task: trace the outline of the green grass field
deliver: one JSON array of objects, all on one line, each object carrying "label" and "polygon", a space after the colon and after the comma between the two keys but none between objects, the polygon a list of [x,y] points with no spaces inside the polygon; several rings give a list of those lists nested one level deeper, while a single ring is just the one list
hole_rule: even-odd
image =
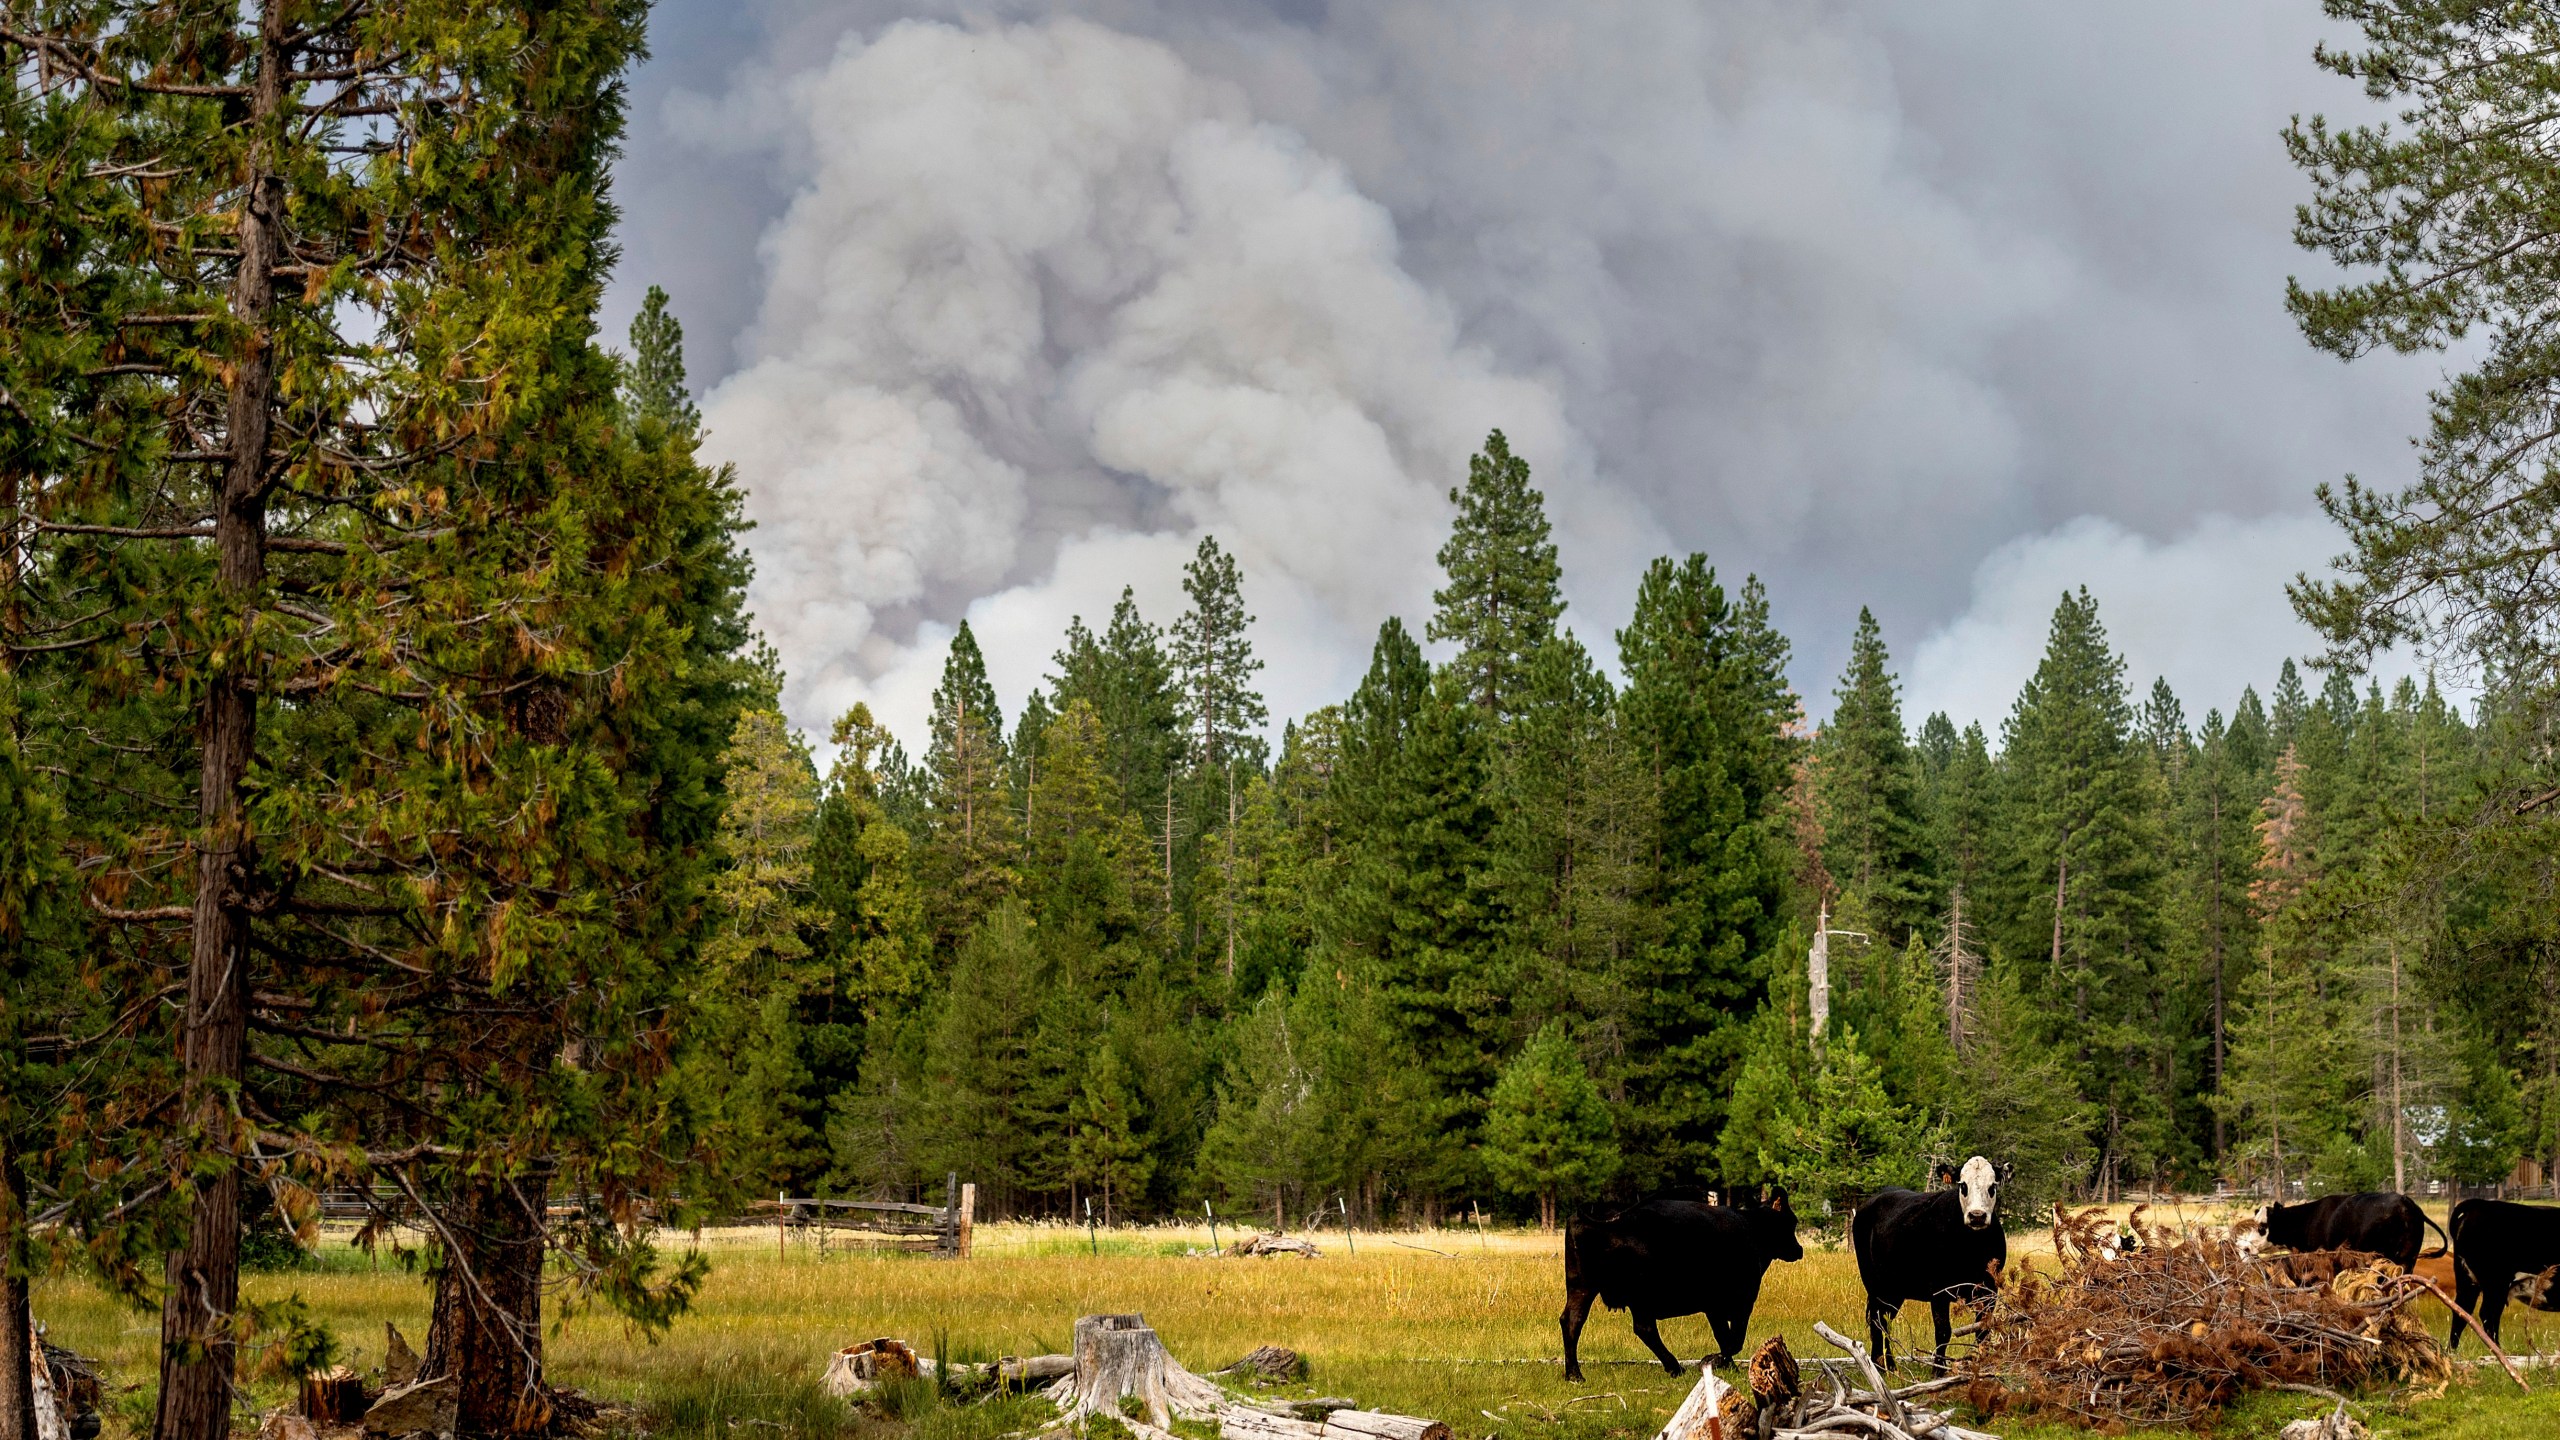
[{"label": "green grass field", "polygon": [[[1567,1385],[1559,1366],[1560,1241],[1534,1233],[1461,1231],[1318,1236],[1323,1259],[1208,1259],[1206,1231],[1126,1230],[1101,1234],[1097,1256],[1084,1232],[1055,1227],[982,1226],[974,1259],[958,1263],[905,1254],[776,1252],[771,1231],[716,1234],[704,1241],[715,1267],[695,1310],[653,1346],[607,1315],[581,1314],[554,1328],[548,1343],[553,1378],[648,1407],[660,1435],[809,1440],[898,1433],[919,1440],[973,1440],[1027,1416],[963,1414],[903,1396],[903,1422],[852,1418],[813,1386],[829,1352],[854,1340],[889,1335],[963,1359],[1063,1351],[1080,1313],[1142,1311],[1183,1364],[1207,1372],[1266,1342],[1296,1348],[1312,1362],[1312,1393],[1348,1396],[1370,1407],[1443,1418],[1464,1437],[1652,1435],[1690,1384],[1663,1373],[1633,1337],[1624,1314],[1595,1311],[1582,1343],[1586,1382]],[[314,1269],[249,1277],[253,1299],[301,1294],[359,1368],[379,1363],[386,1320],[421,1342],[429,1295],[422,1279],[330,1241]],[[2538,1373],[2528,1396],[2493,1371],[2405,1409],[2382,1403],[2368,1419],[2411,1440],[2560,1434],[2560,1372]],[[83,1282],[58,1279],[39,1284],[36,1308],[56,1338],[107,1361],[122,1407],[108,1439],[146,1419],[156,1317],[123,1310]],[[1856,1334],[1863,1299],[1848,1252],[1810,1247],[1804,1262],[1773,1266],[1750,1335],[1783,1334],[1800,1354],[1833,1354],[1811,1331],[1817,1319]],[[2222,1434],[2261,1435],[2318,1404],[2304,1397],[2267,1397],[2227,1419]],[[2515,1352],[2560,1350],[2560,1317],[2509,1308],[2505,1334]],[[1665,1321],[1665,1340],[1693,1360],[1713,1343],[1702,1318]],[[1926,1344],[1926,1311],[1907,1306],[1899,1332],[1904,1345]],[[2010,1422],[1996,1427],[2010,1437],[2079,1433]],[[271,1383],[257,1398],[281,1404],[284,1389]],[[2441,1332],[2443,1311],[2428,1301],[2429,1325]]]}]

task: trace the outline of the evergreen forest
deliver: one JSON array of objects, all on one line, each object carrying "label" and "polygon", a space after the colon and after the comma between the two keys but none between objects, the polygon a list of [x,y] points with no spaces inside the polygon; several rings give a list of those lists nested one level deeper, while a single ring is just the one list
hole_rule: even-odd
[{"label": "evergreen forest", "polygon": [[1654,559],[1614,635],[1573,634],[1545,495],[1500,430],[1448,465],[1449,524],[1429,613],[1380,617],[1359,683],[1312,713],[1274,716],[1261,690],[1252,576],[1216,534],[1198,539],[1176,613],[1063,616],[1046,673],[1008,715],[968,625],[957,627],[923,729],[895,735],[862,704],[807,731],[783,714],[784,664],[755,628],[746,476],[710,462],[672,302],[653,288],[626,338],[601,334],[628,71],[646,54],[644,0],[32,1],[0,6],[0,1434],[27,1433],[30,1277],[71,1266],[160,1320],[153,1436],[223,1437],[243,1378],[322,1369],[330,1340],[299,1305],[243,1296],[240,1269],[316,1238],[323,1194],[359,1196],[368,1244],[405,1252],[434,1294],[423,1373],[457,1377],[460,1434],[544,1433],[545,1310],[601,1305],[656,1334],[698,1293],[708,1261],[667,1238],[781,1195],[936,1199],[956,1175],[992,1216],[1400,1225],[1485,1215],[1551,1227],[1612,1199],[1774,1182],[1813,1217],[1977,1151],[2016,1165],[2010,1204],[2224,1184],[2272,1193],[2547,1180],[2560,1155],[2560,601],[2555,260],[2539,219],[2560,167],[2499,137],[2547,130],[2553,21],[2500,8],[2332,4],[2363,38],[2320,59],[2406,111],[2396,129],[2296,125],[2301,243],[2367,278],[2287,297],[2305,337],[2339,357],[2464,346],[2403,489],[2321,488],[2344,555],[2291,593],[2320,646],[2235,695],[2184,695],[2127,669],[2089,592],[2057,594],[2041,663],[1985,725],[1905,712],[1886,626],[1862,612],[1840,675],[1801,674],[1762,580],[1689,553]]}]

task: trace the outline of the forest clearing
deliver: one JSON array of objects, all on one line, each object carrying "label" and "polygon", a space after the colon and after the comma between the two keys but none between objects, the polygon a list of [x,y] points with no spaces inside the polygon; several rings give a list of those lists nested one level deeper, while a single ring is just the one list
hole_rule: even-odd
[{"label": "forest clearing", "polygon": [[[1047,1403],[937,1408],[902,1420],[829,1397],[816,1383],[830,1351],[859,1339],[891,1335],[959,1361],[1060,1351],[1078,1314],[1143,1312],[1177,1358],[1205,1373],[1268,1343],[1305,1356],[1310,1377],[1287,1393],[1354,1396],[1362,1406],[1440,1418],[1465,1440],[1537,1435],[1637,1440],[1655,1434],[1695,1381],[1662,1373],[1630,1333],[1625,1314],[1596,1314],[1584,1338],[1585,1383],[1564,1382],[1557,1352],[1560,1236],[1510,1228],[1316,1234],[1318,1260],[1209,1258],[1206,1227],[1155,1226],[1096,1231],[1061,1225],[1002,1224],[979,1229],[975,1257],[962,1263],[874,1248],[819,1254],[804,1240],[777,1258],[771,1229],[744,1226],[705,1234],[712,1275],[690,1312],[656,1345],[633,1338],[620,1318],[590,1310],[545,1337],[550,1374],[599,1398],[637,1404],[627,1423],[661,1437],[779,1440],[980,1440],[1035,1420]],[[386,1321],[414,1340],[425,1332],[430,1288],[395,1264],[380,1266],[332,1235],[303,1270],[249,1276],[246,1291],[260,1301],[298,1293],[342,1345],[341,1361],[361,1370],[380,1364]],[[2519,1394],[2491,1369],[2469,1366],[2445,1396],[2398,1405],[2385,1395],[2356,1407],[2368,1422],[2410,1440],[2545,1434],[2560,1421],[2560,1386],[2536,1372],[2532,1392]],[[1813,1324],[1854,1325],[1863,1300],[1849,1248],[1814,1242],[1802,1262],[1773,1267],[1751,1330],[1752,1343],[1780,1334],[1799,1355],[1828,1354]],[[103,1362],[113,1391],[149,1373],[157,1328],[84,1282],[40,1283],[35,1303],[55,1339]],[[2219,1433],[2253,1437],[2323,1407],[2308,1396],[2258,1395],[2227,1415]],[[2507,1312],[2506,1349],[2516,1355],[2560,1353],[2560,1316],[2515,1307]],[[1712,1347],[1704,1319],[1665,1320],[1664,1337],[1687,1360]],[[2010,1422],[1993,1427],[2007,1440],[2089,1433],[2075,1426]],[[147,1434],[148,1416],[110,1408],[103,1440]],[[1898,1344],[1925,1348],[1926,1308],[1908,1306],[1897,1325]],[[2050,1259],[2050,1237],[2037,1230],[2012,1237],[2020,1257]],[[255,1388],[260,1409],[291,1404],[290,1386],[270,1379]],[[2422,1301],[2422,1322],[2441,1335],[2444,1309]]]},{"label": "forest clearing", "polygon": [[[1918,91],[1981,43],[1852,64],[1853,124],[1803,124],[1750,29],[1862,24],[1851,7],[1633,1],[1701,34],[1607,33],[1615,8],[1161,0],[0,0],[0,1440],[1745,1440],[2008,1440],[2149,1425],[2310,1440],[2560,1433],[2560,536],[2560,7],[2304,0],[2282,64],[2329,89],[2158,157],[2258,148],[2263,173],[2192,182],[2253,203],[2247,266],[2183,297],[2067,315],[2047,294],[2116,255],[2115,298],[2193,277],[2189,249],[2023,233],[1932,274],[1973,228],[2044,211],[1919,168],[1864,201],[1822,188],[1929,151]],[[703,125],[749,131],[681,208],[719,263],[679,266],[627,220],[637,156]],[[1591,35],[1699,95],[1545,168],[1515,164],[1622,92],[1606,77],[1524,103]],[[1312,100],[1406,34],[1495,98],[1418,118]],[[641,103],[678,63],[790,10],[768,95]],[[1361,10],[1407,11],[1320,61],[1214,73]],[[2042,188],[2146,212],[2139,169],[2074,156]],[[1701,181],[1646,234],[1583,234],[1508,206],[1604,215]],[[2232,40],[2194,18],[2156,48],[2181,76]],[[2035,116],[1964,117],[1969,145],[2064,134]],[[1893,37],[1805,35],[1769,55],[1882,56]],[[1458,165],[1370,161],[1451,133],[1490,149]],[[2224,1196],[2212,1213],[2139,1219],[2132,1193]],[[1141,11],[1199,9],[1196,35],[1140,35]],[[1427,193],[1464,171],[1497,176],[1480,207]],[[1790,349],[1837,315],[1902,327]],[[2254,293],[2264,336],[2207,334]],[[1677,317],[1672,298],[1733,283],[1732,304]],[[1648,176],[1627,159],[1727,135]]]}]

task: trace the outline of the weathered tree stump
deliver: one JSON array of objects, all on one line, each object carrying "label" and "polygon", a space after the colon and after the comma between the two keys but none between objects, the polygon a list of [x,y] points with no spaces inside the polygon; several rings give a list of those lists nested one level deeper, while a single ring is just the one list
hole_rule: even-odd
[{"label": "weathered tree stump", "polygon": [[370,1403],[361,1378],[354,1370],[344,1366],[333,1366],[328,1371],[305,1376],[301,1384],[299,1409],[302,1415],[323,1426],[354,1425],[366,1412]]},{"label": "weathered tree stump", "polygon": [[1174,1361],[1141,1314],[1082,1316],[1075,1323],[1073,1352],[1076,1373],[1059,1384],[1072,1387],[1065,1407],[1069,1418],[1098,1413],[1120,1416],[1123,1397],[1136,1397],[1146,1423],[1160,1430],[1168,1429],[1174,1416],[1197,1420],[1212,1419],[1230,1402],[1221,1390]]}]

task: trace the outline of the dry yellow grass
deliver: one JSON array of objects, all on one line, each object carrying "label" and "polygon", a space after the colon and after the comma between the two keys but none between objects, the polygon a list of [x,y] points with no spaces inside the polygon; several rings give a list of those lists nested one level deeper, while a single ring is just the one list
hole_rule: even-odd
[{"label": "dry yellow grass", "polygon": [[[1377,1407],[1446,1418],[1466,1434],[1553,1432],[1651,1434],[1689,1384],[1664,1374],[1634,1338],[1624,1314],[1595,1312],[1582,1344],[1588,1381],[1568,1386],[1559,1367],[1560,1239],[1550,1234],[1460,1231],[1319,1236],[1323,1259],[1214,1259],[1181,1254],[1208,1246],[1206,1229],[1105,1231],[1096,1257],[1081,1229],[993,1225],[979,1230],[977,1257],[963,1264],[880,1252],[819,1255],[799,1243],[777,1259],[770,1230],[707,1236],[715,1269],[694,1310],[658,1345],[643,1344],[610,1315],[584,1314],[559,1327],[548,1342],[555,1377],[605,1394],[638,1399],[714,1384],[746,1401],[814,1377],[830,1350],[856,1339],[892,1334],[929,1347],[941,1335],[956,1354],[1042,1353],[1064,1349],[1078,1313],[1142,1311],[1185,1365],[1205,1372],[1262,1343],[1285,1344],[1310,1358],[1316,1389]],[[425,1282],[388,1264],[375,1273],[337,1242],[324,1270],[250,1277],[253,1298],[302,1294],[360,1366],[378,1361],[385,1319],[418,1340],[428,1308]],[[1863,1298],[1849,1253],[1813,1247],[1802,1263],[1773,1265],[1750,1336],[1783,1333],[1800,1353],[1831,1354],[1811,1332],[1816,1319],[1858,1332]],[[119,1382],[147,1379],[157,1318],[121,1310],[84,1283],[56,1278],[39,1286],[38,1314],[73,1346],[106,1359]],[[2508,1310],[2507,1337],[2519,1349],[2560,1348],[2560,1317]],[[1691,1360],[1713,1344],[1703,1319],[1665,1321],[1665,1340]],[[1908,1306],[1900,1331],[1905,1344],[1926,1344],[1926,1310]]]}]

